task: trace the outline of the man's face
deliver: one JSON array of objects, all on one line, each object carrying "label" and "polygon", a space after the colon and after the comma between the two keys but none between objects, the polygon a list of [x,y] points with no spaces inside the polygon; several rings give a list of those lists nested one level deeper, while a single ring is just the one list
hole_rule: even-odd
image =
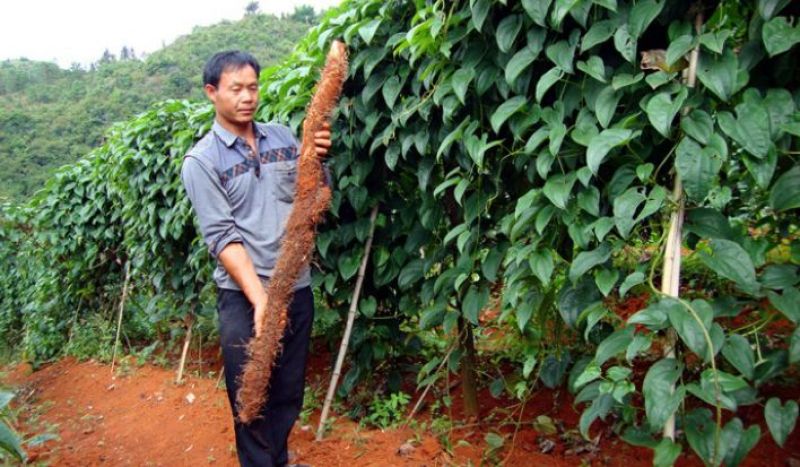
[{"label": "man's face", "polygon": [[218,116],[225,121],[235,125],[243,125],[251,122],[258,105],[258,78],[253,67],[245,66],[237,69],[231,68],[224,70],[216,87],[209,84],[204,87],[207,95],[214,105]]}]

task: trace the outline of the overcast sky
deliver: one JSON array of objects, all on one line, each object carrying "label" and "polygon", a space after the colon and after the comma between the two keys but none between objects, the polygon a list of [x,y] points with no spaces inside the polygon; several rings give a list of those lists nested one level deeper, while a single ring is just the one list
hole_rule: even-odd
[{"label": "overcast sky", "polygon": [[[99,59],[106,48],[117,55],[123,46],[133,47],[138,56],[143,52],[152,52],[182,35],[189,33],[194,26],[210,25],[225,19],[237,19],[242,17],[249,0],[3,0],[0,9],[0,60],[24,57],[35,60],[54,61],[64,68],[75,62],[85,65]],[[296,5],[312,5],[317,11],[338,4],[340,0],[260,0],[261,12],[277,14],[292,12]]]}]

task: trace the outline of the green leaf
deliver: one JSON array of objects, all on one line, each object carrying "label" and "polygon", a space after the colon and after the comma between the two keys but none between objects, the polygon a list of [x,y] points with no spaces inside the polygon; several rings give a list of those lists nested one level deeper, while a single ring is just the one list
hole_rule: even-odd
[{"label": "green leaf", "polygon": [[800,207],[800,165],[796,165],[781,175],[776,181],[770,190],[769,197],[769,205],[776,211],[783,211]]},{"label": "green leaf", "polygon": [[778,13],[786,6],[790,3],[791,0],[757,0],[757,9],[760,15],[764,20],[768,20]]},{"label": "green leaf", "polygon": [[765,406],[764,414],[768,428],[777,445],[783,447],[790,433],[794,430],[798,415],[798,405],[796,401],[792,400],[787,401],[783,406],[777,397],[772,397],[767,402]]},{"label": "green leaf", "polygon": [[20,444],[19,436],[2,420],[0,420],[0,449],[4,450],[12,455],[21,462],[24,462],[27,456]]},{"label": "green leaf", "polygon": [[663,8],[665,1],[659,2],[652,0],[643,0],[636,3],[629,13],[628,22],[628,29],[631,36],[636,40],[645,31],[650,24],[659,14]]},{"label": "green leaf", "polygon": [[529,264],[531,269],[536,276],[545,286],[549,284],[554,268],[553,254],[548,250],[544,250],[542,251],[535,251],[529,255]]},{"label": "green leaf", "polygon": [[781,16],[773,18],[764,24],[762,30],[762,36],[765,48],[771,57],[790,50],[795,44],[800,43],[800,24],[795,26],[790,25],[786,17]]},{"label": "green leaf", "polygon": [[582,53],[591,48],[608,40],[614,33],[617,27],[617,22],[610,20],[601,20],[603,21],[594,22],[583,37],[581,44],[580,52]]},{"label": "green leaf", "polygon": [[727,102],[733,95],[746,85],[749,79],[747,71],[739,68],[739,62],[735,54],[731,50],[727,49],[721,56],[709,56],[709,54],[700,54],[700,61],[697,71],[697,76],[701,83],[715,94],[722,100]]},{"label": "green leaf", "polygon": [[709,137],[713,132],[713,121],[710,115],[705,111],[698,109],[694,109],[689,114],[682,118],[680,124],[681,128],[686,134],[702,144],[707,144],[709,141]]},{"label": "green leaf", "polygon": [[682,306],[677,300],[670,298],[663,298],[663,299],[639,311],[628,318],[627,324],[639,324],[645,326],[652,331],[656,331],[665,328],[669,319],[668,315],[671,309],[676,308],[682,308]]},{"label": "green leaf", "polygon": [[398,276],[398,285],[401,289],[405,289],[420,279],[424,276],[424,260],[420,259],[415,259],[405,265]]},{"label": "green leaf", "polygon": [[393,109],[396,100],[402,88],[402,84],[399,76],[393,75],[384,82],[382,89],[382,93],[384,100],[386,104],[389,109]]},{"label": "green leaf", "polygon": [[705,33],[700,36],[700,44],[707,48],[709,50],[717,54],[722,54],[725,41],[729,38],[732,33],[732,31],[728,29],[724,29],[719,31]]},{"label": "green leaf", "polygon": [[564,284],[559,292],[557,304],[559,312],[563,320],[570,328],[576,325],[578,317],[585,309],[602,298],[591,278],[585,277],[574,285],[568,282]]},{"label": "green leaf", "polygon": [[571,361],[571,357],[569,352],[563,352],[560,356],[560,358],[555,355],[550,355],[544,359],[540,368],[539,378],[545,386],[551,389],[555,388],[561,384]]},{"label": "green leaf", "polygon": [[526,96],[515,96],[515,97],[508,99],[495,110],[490,119],[491,126],[495,133],[499,133],[500,128],[502,125],[509,117],[523,108],[527,102]]},{"label": "green leaf", "polygon": [[669,138],[671,126],[675,116],[681,108],[688,95],[686,88],[682,88],[673,102],[671,94],[665,92],[659,93],[650,99],[645,106],[645,110],[650,121],[654,128],[665,138]]},{"label": "green leaf", "polygon": [[789,287],[784,290],[782,296],[772,291],[768,291],[767,294],[772,304],[776,308],[795,324],[800,324],[800,290],[794,287]]},{"label": "green leaf", "polygon": [[724,457],[726,446],[720,441],[719,446],[721,452],[717,453],[715,449],[715,439],[716,425],[709,410],[704,408],[702,409],[695,409],[684,418],[684,425],[687,439],[691,447],[700,458],[707,465],[718,465]]},{"label": "green leaf", "polygon": [[736,119],[728,112],[721,112],[717,118],[721,129],[747,151],[758,159],[766,158],[772,144],[770,133],[770,120],[768,110],[760,103],[746,101],[736,106]]},{"label": "green leaf", "polygon": [[338,268],[343,280],[348,280],[354,276],[358,270],[360,263],[360,253],[354,252],[340,255],[338,259]]},{"label": "green leaf", "polygon": [[551,13],[551,24],[555,27],[559,27],[561,23],[567,14],[576,6],[582,1],[580,0],[556,0],[554,7]]},{"label": "green leaf", "polygon": [[683,365],[675,359],[665,358],[657,362],[650,367],[644,379],[642,390],[644,398],[647,421],[652,430],[661,430],[668,418],[674,414],[683,400],[685,394],[682,387],[675,389],[675,384],[678,380],[683,370]]},{"label": "green leaf", "polygon": [[545,27],[548,10],[553,0],[522,0],[522,5],[524,9],[534,22],[540,26]]},{"label": "green leaf", "polygon": [[381,23],[381,19],[379,18],[371,21],[362,26],[358,29],[358,33],[367,45],[371,45],[370,44],[377,30]]},{"label": "green leaf", "polygon": [[600,214],[599,210],[600,196],[599,190],[596,187],[592,186],[587,189],[582,190],[578,195],[578,206],[585,211],[594,216],[599,216]]},{"label": "green leaf", "polygon": [[521,49],[510,59],[505,68],[505,78],[507,83],[511,85],[530,65],[539,56],[539,50],[538,50],[528,46]]},{"label": "green leaf", "polygon": [[640,73],[633,75],[626,73],[616,73],[612,79],[612,86],[614,90],[618,90],[632,85],[637,83],[645,77],[644,73]]},{"label": "green leaf", "polygon": [[553,205],[561,209],[566,209],[566,204],[569,199],[572,188],[576,180],[576,176],[574,172],[573,173],[556,175],[548,179],[543,188],[543,193]]},{"label": "green leaf", "polygon": [[454,73],[452,77],[452,85],[454,93],[462,104],[466,104],[466,95],[470,82],[475,78],[475,70],[472,68],[461,68]]},{"label": "green leaf", "polygon": [[478,325],[478,317],[481,310],[485,307],[488,302],[489,296],[489,290],[484,286],[479,288],[473,285],[468,290],[463,300],[462,311],[464,318],[474,325]]},{"label": "green leaf", "polygon": [[623,94],[615,91],[613,85],[606,87],[598,94],[594,104],[595,108],[595,112],[598,121],[603,128],[607,128],[616,112],[616,108]]},{"label": "green leaf", "polygon": [[554,67],[542,75],[537,82],[535,92],[536,101],[540,103],[546,91],[562,78],[564,73],[560,68]]},{"label": "green leaf", "polygon": [[598,346],[595,356],[595,362],[601,366],[611,358],[625,351],[632,341],[634,334],[634,327],[630,326],[616,331],[604,339]]},{"label": "green leaf", "polygon": [[610,150],[626,143],[634,136],[633,130],[613,128],[604,130],[592,139],[587,150],[587,165],[595,175]]},{"label": "green leaf", "polygon": [[737,243],[723,239],[713,239],[709,241],[710,253],[704,250],[697,252],[701,262],[721,276],[735,282],[741,289],[746,291],[750,290],[757,289],[757,285],[755,277],[755,269],[752,261],[746,251]]},{"label": "green leaf", "polygon": [[680,59],[681,59],[695,46],[694,39],[691,35],[682,35],[670,43],[665,56],[667,66],[671,67],[673,65]]},{"label": "green leaf", "polygon": [[491,282],[495,282],[497,279],[497,274],[501,263],[505,254],[505,248],[497,246],[490,250],[485,259],[481,265],[481,270],[485,278]]},{"label": "green leaf", "polygon": [[522,16],[517,14],[506,16],[498,25],[495,35],[498,47],[500,51],[505,53],[510,51],[517,36],[522,26],[523,21]]},{"label": "green leaf", "polygon": [[713,320],[713,312],[708,306],[708,310],[704,315],[700,314],[707,310],[703,307],[697,307],[693,306],[700,300],[696,300],[691,304],[695,310],[700,316],[702,322],[698,322],[696,318],[684,307],[671,307],[668,311],[668,316],[671,324],[687,347],[702,359],[707,360],[709,356],[708,348],[704,334],[704,330],[710,331],[711,318]]},{"label": "green leaf", "polygon": [[687,230],[703,238],[711,239],[716,238],[731,240],[735,238],[735,234],[729,223],[727,218],[718,211],[710,208],[691,209],[687,214]]},{"label": "green leaf", "polygon": [[583,371],[579,374],[575,380],[570,386],[576,390],[589,383],[601,377],[602,376],[602,372],[599,364],[592,360],[584,367]]},{"label": "green leaf", "polygon": [[646,200],[646,196],[639,192],[639,187],[630,188],[624,193],[614,199],[613,205],[614,221],[618,231],[623,238],[627,238],[636,223],[634,218],[636,211],[641,204]]},{"label": "green leaf", "polygon": [[611,394],[604,393],[599,395],[592,403],[582,414],[579,421],[579,430],[581,434],[585,439],[589,439],[589,430],[593,422],[598,418],[602,418],[609,413],[614,404],[614,400]]},{"label": "green leaf", "polygon": [[562,40],[545,48],[545,53],[549,60],[555,64],[560,69],[567,73],[572,74],[574,70],[573,65],[573,60],[577,44],[570,44],[570,42],[566,40]]},{"label": "green leaf", "polygon": [[607,9],[613,12],[617,12],[617,0],[593,0],[592,3]]},{"label": "green leaf", "polygon": [[641,272],[637,271],[628,275],[623,281],[619,288],[619,294],[621,298],[625,298],[624,297],[630,289],[637,285],[644,283],[645,279],[645,274]]},{"label": "green leaf", "polygon": [[582,71],[583,71],[593,78],[604,83],[606,82],[605,73],[605,69],[603,61],[599,56],[592,56],[586,61],[577,61],[577,68]]},{"label": "green leaf", "polygon": [[594,250],[580,252],[575,258],[570,267],[569,274],[569,278],[574,284],[587,272],[597,265],[605,263],[610,258],[612,251],[610,244],[604,242]]},{"label": "green leaf", "polygon": [[789,351],[789,364],[797,364],[800,360],[800,326],[795,328],[795,329],[790,338]]},{"label": "green leaf", "polygon": [[637,39],[630,34],[627,24],[617,28],[614,34],[614,44],[615,48],[623,57],[627,61],[631,63],[635,63],[637,43]]},{"label": "green leaf", "polygon": [[688,137],[684,137],[676,149],[675,167],[683,182],[685,190],[690,199],[699,203],[706,198],[724,162],[722,158],[712,146],[701,148],[695,141]]},{"label": "green leaf", "polygon": [[726,440],[720,440],[726,443],[727,447],[724,459],[724,465],[727,467],[735,467],[739,465],[749,452],[756,445],[759,440],[761,435],[761,431],[759,425],[751,425],[747,430],[743,430],[743,424],[738,418],[734,418],[725,427],[723,434],[737,432],[739,435],[736,443],[731,442],[729,435]]},{"label": "green leaf", "polygon": [[668,438],[663,438],[654,449],[653,467],[672,467],[679,456],[680,456],[682,449],[681,445],[674,442]]},{"label": "green leaf", "polygon": [[725,344],[722,349],[722,353],[726,360],[733,365],[746,379],[752,379],[754,375],[755,362],[754,353],[747,339],[739,334],[731,334],[727,339]]},{"label": "green leaf", "polygon": [[470,6],[472,15],[471,15],[473,23],[478,31],[481,31],[483,25],[487,17],[490,10],[490,4],[489,0],[470,0]]}]

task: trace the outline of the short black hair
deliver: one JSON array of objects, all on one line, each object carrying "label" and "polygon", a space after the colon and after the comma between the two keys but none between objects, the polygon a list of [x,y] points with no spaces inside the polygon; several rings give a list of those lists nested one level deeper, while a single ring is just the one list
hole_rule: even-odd
[{"label": "short black hair", "polygon": [[203,74],[203,81],[204,85],[209,84],[217,88],[221,76],[223,72],[229,69],[237,70],[247,66],[252,67],[258,76],[261,68],[257,60],[251,54],[237,50],[230,50],[216,53],[205,63]]}]

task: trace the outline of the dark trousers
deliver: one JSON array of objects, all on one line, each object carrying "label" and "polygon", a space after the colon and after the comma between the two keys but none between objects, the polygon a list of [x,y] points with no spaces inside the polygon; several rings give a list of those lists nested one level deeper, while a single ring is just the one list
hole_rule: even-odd
[{"label": "dark trousers", "polygon": [[238,422],[236,406],[237,379],[246,361],[245,347],[253,333],[253,307],[241,291],[218,289],[217,303],[219,315],[219,329],[224,365],[227,392],[233,415],[237,452],[241,466],[277,467],[286,465],[288,461],[287,439],[302,407],[305,382],[305,371],[314,312],[312,290],[308,287],[296,291],[289,309],[289,324],[283,337],[283,349],[278,358],[272,374],[268,392],[268,401],[261,413],[262,417],[246,425]]}]

